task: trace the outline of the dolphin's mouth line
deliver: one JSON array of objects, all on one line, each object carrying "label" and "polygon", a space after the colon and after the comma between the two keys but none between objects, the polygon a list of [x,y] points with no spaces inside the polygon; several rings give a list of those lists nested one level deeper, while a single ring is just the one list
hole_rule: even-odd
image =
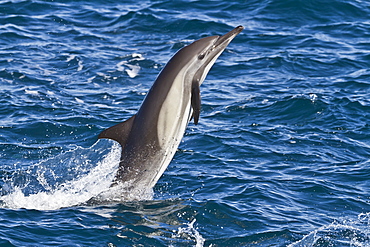
[{"label": "dolphin's mouth line", "polygon": [[233,39],[244,29],[244,27],[240,25],[227,33],[221,36],[218,36],[217,40],[215,40],[214,44],[209,48],[208,48],[204,51],[198,56],[198,59],[202,59],[208,54],[215,51],[215,50],[220,51],[218,50],[223,50],[231,41]]},{"label": "dolphin's mouth line", "polygon": [[244,29],[244,27],[240,25],[227,33],[219,37],[215,42],[213,46],[213,48],[215,48],[221,45],[230,41]]}]

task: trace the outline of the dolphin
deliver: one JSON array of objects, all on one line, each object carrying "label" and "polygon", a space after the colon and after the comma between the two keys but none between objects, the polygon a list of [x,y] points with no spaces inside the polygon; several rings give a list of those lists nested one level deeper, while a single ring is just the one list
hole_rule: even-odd
[{"label": "dolphin", "polygon": [[112,186],[122,183],[128,183],[131,189],[136,188],[149,189],[153,188],[171,161],[179,145],[188,124],[192,118],[196,125],[199,120],[201,104],[200,91],[200,86],[216,60],[230,43],[245,27],[239,26],[224,35],[220,36],[211,36],[200,39],[181,49],[173,56],[161,71],[145,98],[137,113],[128,119],[101,132],[97,138],[107,138],[117,141],[122,147],[122,151],[119,166]]}]

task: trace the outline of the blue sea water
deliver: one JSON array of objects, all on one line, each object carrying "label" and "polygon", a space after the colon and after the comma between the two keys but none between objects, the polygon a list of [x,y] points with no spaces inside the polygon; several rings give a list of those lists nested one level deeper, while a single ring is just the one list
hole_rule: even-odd
[{"label": "blue sea water", "polygon": [[[0,1],[0,246],[292,246],[370,246],[370,2],[360,0],[165,1],[21,1]],[[99,132],[128,118],[136,112],[160,70],[178,49],[202,37],[223,34],[241,24],[246,29],[236,37],[217,61],[201,88],[202,108],[199,124],[190,123],[175,157],[155,187],[151,197],[121,203],[85,204],[89,199],[109,186],[118,164],[120,147],[112,141],[96,139]]]}]

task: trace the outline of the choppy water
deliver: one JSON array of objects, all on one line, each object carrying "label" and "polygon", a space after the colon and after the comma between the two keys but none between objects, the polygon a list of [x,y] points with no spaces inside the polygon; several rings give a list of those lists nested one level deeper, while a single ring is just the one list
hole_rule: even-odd
[{"label": "choppy water", "polygon": [[[0,202],[0,246],[8,246],[300,246],[370,246],[370,2],[358,0],[286,0],[263,0],[256,1],[90,1],[0,1]],[[120,153],[119,146],[109,141],[96,141],[100,131],[124,120],[134,114],[161,69],[178,49],[201,37],[226,33],[238,24],[246,28],[229,46],[213,67],[202,87],[202,111],[199,125],[190,124],[174,159],[154,189],[152,198],[132,202],[95,205],[85,204],[89,198],[107,189],[116,169]]]}]

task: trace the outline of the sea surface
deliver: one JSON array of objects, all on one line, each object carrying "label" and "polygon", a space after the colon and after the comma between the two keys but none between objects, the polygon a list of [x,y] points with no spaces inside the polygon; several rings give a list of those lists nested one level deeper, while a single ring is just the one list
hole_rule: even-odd
[{"label": "sea surface", "polygon": [[[359,0],[157,1],[30,1],[0,1],[0,246],[288,246],[293,247],[316,246],[370,246],[370,1]],[[201,87],[202,107],[199,124],[190,123],[174,158],[148,198],[133,195],[133,201],[88,203],[90,198],[109,188],[119,163],[120,145],[111,140],[96,140],[100,131],[125,120],[136,113],[157,75],[177,50],[202,37],[223,34],[242,24],[246,29],[237,36],[219,58]]]}]

